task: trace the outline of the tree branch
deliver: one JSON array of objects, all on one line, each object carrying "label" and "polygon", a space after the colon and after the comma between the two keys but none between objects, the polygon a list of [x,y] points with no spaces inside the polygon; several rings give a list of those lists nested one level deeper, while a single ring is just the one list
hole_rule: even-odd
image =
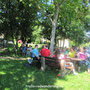
[{"label": "tree branch", "polygon": [[[44,11],[40,6],[38,3],[38,0],[35,0],[36,4],[38,8],[41,12],[42,14],[46,16],[47,13],[45,12]],[[49,19],[52,24],[52,19],[50,15],[47,15],[47,16]]]},{"label": "tree branch", "polygon": [[59,4],[59,6],[63,4],[62,3],[66,0],[62,0]]}]

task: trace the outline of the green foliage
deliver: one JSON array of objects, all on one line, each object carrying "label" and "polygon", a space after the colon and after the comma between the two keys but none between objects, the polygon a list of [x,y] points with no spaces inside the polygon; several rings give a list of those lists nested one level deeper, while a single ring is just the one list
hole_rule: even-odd
[{"label": "green foliage", "polygon": [[11,39],[9,40],[16,39],[21,39],[24,41],[28,40],[36,43],[40,43],[40,38],[45,38],[49,40],[51,39],[52,24],[51,20],[53,20],[55,12],[55,9],[58,3],[60,6],[60,7],[58,19],[56,31],[56,38],[59,37],[62,39],[63,38],[67,38],[71,40],[77,44],[78,45],[84,42],[85,38],[85,31],[89,31],[90,29],[90,8],[89,1],[87,0],[51,0],[0,0],[0,34],[4,34],[6,40],[7,39]]},{"label": "green foliage", "polygon": [[[63,4],[60,7],[59,15],[58,20],[56,31],[56,38],[58,37],[62,39],[63,37],[64,39],[67,38],[75,42],[76,44],[77,45],[78,45],[84,42],[86,38],[85,33],[85,31],[90,29],[90,25],[88,24],[90,24],[89,20],[90,22],[89,18],[90,14],[88,13],[90,13],[89,6],[86,5],[86,1],[84,2],[81,1],[83,0],[65,0]],[[51,32],[52,28],[51,23],[49,19],[49,17],[43,16],[41,24],[43,28],[42,34],[45,38],[50,39],[51,37]],[[47,12],[46,14],[52,18],[53,18],[54,12],[55,12],[55,8],[53,3],[52,2],[49,6],[48,4],[48,8],[44,10],[46,10],[46,13],[48,10],[48,14]],[[58,2],[59,4],[60,0],[59,0],[54,3],[57,3]],[[46,3],[43,4],[47,5]],[[89,3],[88,1],[87,3]],[[46,19],[43,19],[44,18]]]},{"label": "green foliage", "polygon": [[86,42],[88,43],[84,43],[79,46],[83,47],[89,47],[90,46],[90,42]]},{"label": "green foliage", "polygon": [[36,26],[34,28],[32,38],[33,36],[32,41],[32,42],[37,44],[41,42],[42,35],[41,37],[40,33],[41,35],[42,28],[39,26],[40,27]]},{"label": "green foliage", "polygon": [[14,39],[14,38],[16,39],[20,39],[20,38],[24,41],[28,38],[30,38],[32,34],[32,29],[34,28],[31,28],[35,25],[35,21],[37,17],[37,9],[35,3],[31,0],[26,0],[28,1],[24,0],[7,0],[5,1],[1,0],[0,5],[1,11],[0,9],[1,18],[0,22],[1,20],[1,26],[0,24],[1,29],[1,33],[3,33],[7,39],[7,37],[10,37]]}]

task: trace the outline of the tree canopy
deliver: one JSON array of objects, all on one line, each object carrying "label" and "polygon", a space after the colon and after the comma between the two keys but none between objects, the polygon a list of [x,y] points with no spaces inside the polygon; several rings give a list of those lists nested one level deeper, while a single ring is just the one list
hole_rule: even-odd
[{"label": "tree canopy", "polygon": [[53,52],[55,41],[56,38],[59,37],[62,39],[68,38],[69,39],[73,41],[79,45],[80,44],[83,42],[84,42],[85,36],[85,31],[89,31],[90,29],[90,4],[89,0],[34,0],[0,0],[0,34],[4,34],[4,35],[6,39],[16,39],[16,40],[20,39],[24,41],[29,40],[35,42],[33,41],[40,43],[39,39],[42,37],[52,41],[50,47],[52,54]]}]

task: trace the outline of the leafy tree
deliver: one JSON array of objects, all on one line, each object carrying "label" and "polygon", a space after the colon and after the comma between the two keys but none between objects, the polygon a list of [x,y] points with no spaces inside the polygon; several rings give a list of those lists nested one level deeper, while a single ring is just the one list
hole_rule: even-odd
[{"label": "leafy tree", "polygon": [[1,29],[1,33],[3,33],[8,40],[9,36],[11,39],[12,37],[13,43],[15,38],[16,40],[16,49],[18,46],[18,39],[22,39],[24,41],[27,39],[31,39],[30,37],[32,36],[33,26],[35,25],[35,21],[37,18],[37,10],[38,10],[33,0],[1,0],[0,3],[0,10],[1,20],[0,18],[1,23],[0,25]]},{"label": "leafy tree", "polygon": [[[83,19],[85,18],[87,11],[88,13],[88,9],[87,7],[89,6],[86,6],[86,2],[88,5],[88,2],[84,1],[83,3],[82,0],[72,0],[74,1],[70,0],[51,0],[51,3],[49,0],[43,1],[45,0],[41,0],[41,1],[38,6],[39,10],[40,9],[42,17],[42,21],[40,21],[44,23],[43,24],[45,30],[44,31],[46,37],[47,35],[51,37],[51,43],[50,48],[52,53],[53,52],[55,35],[55,33],[57,37],[59,34],[61,38],[68,38],[77,42],[78,38],[81,42],[81,39],[84,40],[81,38],[84,34],[84,21]],[[52,32],[51,35],[48,35],[47,32],[50,32],[52,29]],[[78,37],[76,39],[74,33],[78,33],[75,35],[78,35]],[[48,25],[48,31],[47,29],[46,25],[47,27]],[[80,29],[79,26],[79,25],[81,25]],[[77,34],[81,33],[80,35]],[[42,9],[43,7],[43,11]]]}]

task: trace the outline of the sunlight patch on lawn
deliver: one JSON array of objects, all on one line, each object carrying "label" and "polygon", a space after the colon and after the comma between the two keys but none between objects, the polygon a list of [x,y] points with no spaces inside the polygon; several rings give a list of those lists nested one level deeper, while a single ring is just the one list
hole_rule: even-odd
[{"label": "sunlight patch on lawn", "polygon": [[0,75],[5,75],[6,73],[7,72],[1,71],[0,70]]},{"label": "sunlight patch on lawn", "polygon": [[10,90],[10,88],[5,88],[5,90]]},{"label": "sunlight patch on lawn", "polygon": [[[72,88],[72,90],[80,89],[80,90],[90,90],[88,86],[90,84],[90,78],[89,78],[89,74],[86,73],[87,72],[79,73],[77,76],[75,76],[71,74],[71,75],[67,75],[65,76],[65,80],[64,79],[60,79],[60,78],[56,79],[56,82],[54,83],[54,85],[59,85],[60,86],[60,85],[63,86],[66,89]],[[77,82],[78,82],[78,85]],[[67,86],[69,86],[67,87]],[[75,89],[75,88],[77,88]],[[85,88],[83,89],[83,88]],[[82,87],[81,86],[82,86]]]}]

